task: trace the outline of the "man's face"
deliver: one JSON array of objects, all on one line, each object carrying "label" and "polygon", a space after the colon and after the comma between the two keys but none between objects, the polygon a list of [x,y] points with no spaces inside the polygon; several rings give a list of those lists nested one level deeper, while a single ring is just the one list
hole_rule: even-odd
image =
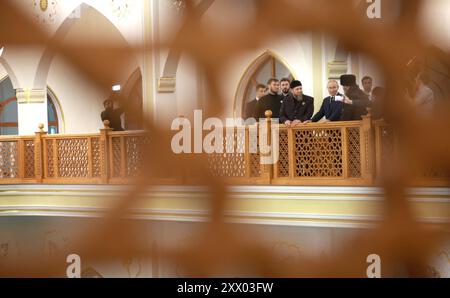
[{"label": "man's face", "polygon": [[330,82],[329,84],[328,82],[327,88],[330,96],[335,96],[337,94],[338,90],[338,84],[335,82]]},{"label": "man's face", "polygon": [[256,96],[258,99],[264,96],[265,90],[265,88],[258,88],[256,91]]},{"label": "man's face", "polygon": [[293,89],[292,90],[292,94],[293,92],[294,96],[298,97],[298,96],[302,95],[302,86],[298,86],[296,87]]},{"label": "man's face", "polygon": [[105,102],[104,105],[105,109],[112,109],[113,107],[113,102],[110,100],[109,100]]},{"label": "man's face", "polygon": [[270,83],[269,88],[272,93],[278,93],[280,88],[280,83],[278,81],[274,81]]},{"label": "man's face", "polygon": [[350,86],[343,86],[344,93],[346,94],[350,88]]},{"label": "man's face", "polygon": [[281,89],[282,92],[286,94],[289,92],[290,88],[290,83],[288,81],[284,81],[280,83]]},{"label": "man's face", "polygon": [[362,82],[363,83],[363,87],[364,91],[369,92],[371,92],[372,88],[372,81],[371,79],[367,79]]}]

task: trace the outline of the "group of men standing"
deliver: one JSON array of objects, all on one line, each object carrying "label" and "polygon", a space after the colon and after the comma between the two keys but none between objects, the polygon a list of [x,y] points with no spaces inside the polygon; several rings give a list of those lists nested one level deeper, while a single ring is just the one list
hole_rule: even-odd
[{"label": "group of men standing", "polygon": [[[245,119],[252,118],[258,119],[265,118],[265,110],[272,110],[272,118],[279,118],[281,123],[287,126],[295,126],[299,124],[311,122],[319,122],[323,117],[327,121],[343,121],[360,120],[362,115],[367,114],[367,109],[371,104],[372,79],[369,77],[364,77],[362,81],[365,91],[361,90],[356,83],[356,76],[349,74],[340,76],[340,84],[343,86],[344,94],[339,93],[339,83],[335,80],[330,80],[327,85],[329,96],[324,98],[320,109],[314,116],[314,98],[304,94],[301,81],[295,80],[291,80],[284,78],[279,81],[274,78],[269,79],[267,84],[268,92],[264,95],[266,86],[260,84],[256,88],[256,98],[248,103],[245,108]],[[370,85],[368,82],[370,78]]]}]

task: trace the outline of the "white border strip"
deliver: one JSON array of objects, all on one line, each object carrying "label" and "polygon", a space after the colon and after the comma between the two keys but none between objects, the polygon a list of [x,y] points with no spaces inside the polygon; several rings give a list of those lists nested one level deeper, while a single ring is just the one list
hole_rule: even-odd
[{"label": "white border strip", "polygon": [[[251,186],[229,186],[228,191],[236,193],[262,193],[285,193],[290,194],[294,193],[311,194],[344,194],[383,195],[385,191],[381,187],[365,187],[357,186],[353,187],[345,186],[295,186],[269,185]],[[28,191],[32,190],[47,191],[92,191],[99,192],[103,191],[109,192],[126,191],[132,189],[133,185],[70,185],[21,184],[17,185],[0,185],[0,191]],[[208,193],[210,188],[203,186],[171,185],[159,185],[155,186],[149,186],[149,192],[203,192]],[[409,195],[429,195],[433,196],[437,195],[450,196],[450,188],[440,187],[424,187],[422,188],[410,188],[406,190]]]}]

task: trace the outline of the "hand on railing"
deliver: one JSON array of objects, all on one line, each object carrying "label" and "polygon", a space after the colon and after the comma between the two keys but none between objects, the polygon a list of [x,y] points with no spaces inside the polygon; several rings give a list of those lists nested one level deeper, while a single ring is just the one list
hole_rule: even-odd
[{"label": "hand on railing", "polygon": [[105,129],[111,128],[110,127],[110,121],[108,120],[104,120],[103,123]]}]

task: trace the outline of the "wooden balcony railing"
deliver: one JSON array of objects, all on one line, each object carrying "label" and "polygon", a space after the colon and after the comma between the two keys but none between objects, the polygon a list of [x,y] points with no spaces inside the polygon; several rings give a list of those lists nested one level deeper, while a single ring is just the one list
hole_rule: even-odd
[{"label": "wooden balcony railing", "polygon": [[[207,155],[210,173],[215,176],[223,177],[228,183],[235,184],[316,185],[346,185],[350,186],[363,185],[374,185],[381,172],[382,165],[390,160],[395,149],[395,138],[391,127],[382,121],[372,121],[369,114],[360,121],[315,123],[288,128],[279,124],[277,130],[272,130],[274,124],[267,118],[267,130],[260,134],[257,125],[234,128],[234,134],[224,138],[224,146],[234,146],[232,153],[213,153]],[[34,136],[0,136],[0,184],[35,183],[62,184],[122,184],[130,182],[139,175],[144,155],[144,145],[151,141],[150,135],[143,131],[112,132],[108,127],[101,129],[98,134],[75,135],[47,135],[42,129],[42,124]],[[279,160],[273,164],[261,164],[261,155],[258,143],[250,142],[252,135],[270,144],[276,139],[270,134],[278,130]],[[449,175],[430,171],[426,176],[422,184],[433,186],[448,186]],[[183,178],[179,174],[160,180],[164,183],[185,183],[193,180],[186,168]]]}]

